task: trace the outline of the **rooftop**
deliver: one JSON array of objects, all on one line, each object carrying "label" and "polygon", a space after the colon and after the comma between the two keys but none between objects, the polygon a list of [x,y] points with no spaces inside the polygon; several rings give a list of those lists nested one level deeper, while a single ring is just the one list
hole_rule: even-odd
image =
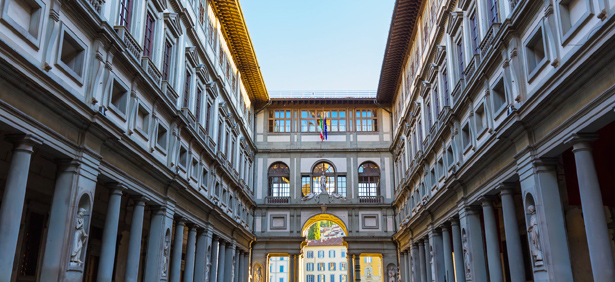
[{"label": "rooftop", "polygon": [[272,98],[331,98],[335,99],[346,98],[376,98],[376,91],[372,90],[280,90],[278,91],[270,91],[268,95]]},{"label": "rooftop", "polygon": [[338,237],[336,238],[328,238],[317,240],[309,240],[307,244],[307,246],[342,246],[344,241],[344,237]]},{"label": "rooftop", "polygon": [[223,32],[234,60],[241,74],[241,78],[250,98],[257,105],[262,105],[268,101],[269,97],[254,49],[239,2],[239,0],[212,0],[211,4],[223,27]]},{"label": "rooftop", "polygon": [[381,103],[390,103],[394,97],[398,86],[400,77],[411,42],[416,21],[422,1],[423,0],[396,0],[392,18],[383,61],[377,93],[377,101]]}]

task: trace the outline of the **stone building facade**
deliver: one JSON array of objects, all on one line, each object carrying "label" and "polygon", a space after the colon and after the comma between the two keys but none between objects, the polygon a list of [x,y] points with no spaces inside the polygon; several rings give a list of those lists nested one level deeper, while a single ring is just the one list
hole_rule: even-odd
[{"label": "stone building facade", "polygon": [[614,281],[614,224],[613,166],[610,159],[615,153],[611,145],[615,142],[615,103],[613,69],[614,19],[615,1],[578,0],[574,1],[443,0],[407,1],[399,0],[395,8],[377,96],[378,103],[393,105],[393,143],[390,148],[395,160],[395,188],[393,204],[398,225],[393,239],[398,244],[401,281]]},{"label": "stone building facade", "polygon": [[252,229],[254,207],[252,178],[254,166],[253,112],[264,105],[268,99],[240,10],[238,2],[231,1],[51,0],[5,0],[1,4],[0,45],[0,77],[3,86],[0,92],[0,176],[1,180],[0,233],[0,281],[248,281],[250,243],[256,239]]},{"label": "stone building facade", "polygon": [[[152,281],[267,282],[269,257],[289,257],[289,282],[302,281],[298,269],[308,227],[321,220],[333,221],[343,229],[349,281],[362,281],[361,257],[378,257],[382,281],[615,281],[614,250],[615,219],[614,168],[615,149],[614,41],[615,0],[396,0],[376,98],[364,96],[307,95],[269,98],[238,0],[75,0],[4,0],[0,1],[0,225],[0,281]],[[317,124],[326,118],[327,138],[323,142]]]}]

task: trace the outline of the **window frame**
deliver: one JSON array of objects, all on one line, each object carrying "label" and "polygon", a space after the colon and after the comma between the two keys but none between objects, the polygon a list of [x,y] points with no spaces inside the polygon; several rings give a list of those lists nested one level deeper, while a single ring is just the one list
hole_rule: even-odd
[{"label": "window frame", "polygon": [[[282,198],[290,198],[290,192],[291,188],[290,181],[290,169],[288,165],[283,162],[278,161],[271,164],[268,169],[267,173],[268,185],[268,190],[267,194],[269,197]],[[274,188],[275,184],[279,185]],[[283,181],[285,177],[286,181]]]},{"label": "window frame", "polygon": [[[381,196],[380,186],[381,174],[381,170],[379,166],[375,162],[371,161],[366,161],[359,165],[357,170],[358,180],[358,198],[370,198],[377,197]],[[371,165],[375,166],[371,168],[371,171],[362,171],[364,165]],[[375,183],[375,186],[371,185]],[[365,182],[365,177],[367,181]],[[368,185],[361,185],[366,184]]]},{"label": "window frame", "polygon": [[[378,123],[378,110],[373,108],[357,108],[352,110],[355,114],[354,118],[355,122],[355,126],[354,131],[359,132],[375,132],[373,133],[379,132]],[[371,121],[371,130],[367,130],[369,125],[364,125],[364,121]],[[363,112],[368,112],[366,111],[371,111],[371,116],[363,116]],[[360,117],[356,116],[357,111],[361,113]]]},{"label": "window frame", "polygon": [[[292,129],[292,110],[288,109],[289,110],[283,109],[271,109],[268,113],[268,133],[289,133],[293,132]],[[275,116],[278,112],[284,115],[284,117]],[[281,127],[276,124],[279,122],[285,125]],[[282,128],[282,132],[278,129]],[[276,132],[276,127],[278,130]]]}]

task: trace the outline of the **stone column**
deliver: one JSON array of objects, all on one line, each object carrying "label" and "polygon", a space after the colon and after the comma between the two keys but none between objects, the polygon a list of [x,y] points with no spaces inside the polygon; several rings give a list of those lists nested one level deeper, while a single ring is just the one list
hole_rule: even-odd
[{"label": "stone column", "polygon": [[198,233],[196,245],[195,263],[194,270],[194,282],[205,282],[206,260],[206,243],[207,235],[205,230],[201,230]]},{"label": "stone column", "polygon": [[[528,233],[529,248],[535,247],[539,248],[541,252],[535,252],[530,249],[532,257],[531,265],[535,281],[547,281],[572,282],[573,278],[565,221],[558,183],[556,168],[557,159],[537,159],[529,153],[525,155],[516,157],[520,184],[523,196],[524,208],[527,229],[533,229],[535,241]],[[533,214],[529,212],[530,206],[534,206]]]},{"label": "stone column", "polygon": [[586,136],[574,135],[572,139],[573,147],[572,151],[574,154],[582,208],[588,244],[589,253],[594,281],[615,281],[615,265],[613,259],[608,229],[605,216],[601,192],[592,152],[592,146],[590,142],[594,140],[596,136]]},{"label": "stone column", "polygon": [[195,254],[196,241],[197,229],[197,225],[192,225],[189,230],[187,241],[187,249],[186,254],[184,271],[183,278],[183,282],[194,282]]},{"label": "stone column", "polygon": [[454,275],[453,258],[452,253],[451,236],[449,232],[449,227],[445,225],[441,226],[442,232],[442,250],[444,262],[444,272],[445,276],[444,280],[448,282],[451,281],[455,281]]},{"label": "stone column", "polygon": [[400,267],[399,268],[401,279],[404,282],[408,282],[407,276],[405,268],[407,260],[406,255],[403,251],[400,251],[399,254],[399,263]]},{"label": "stone column", "polygon": [[360,282],[361,280],[361,274],[360,259],[360,254],[358,254],[354,256],[354,276],[355,282]]},{"label": "stone column", "polygon": [[406,265],[404,266],[406,271],[407,281],[409,282],[413,282],[412,272],[411,265],[411,248],[409,248],[405,251],[406,257]]},{"label": "stone column", "polygon": [[500,255],[500,244],[496,222],[496,217],[491,200],[492,199],[484,198],[481,200],[484,220],[485,236],[489,274],[490,282],[503,282],[503,273]]},{"label": "stone column", "polygon": [[211,226],[209,224],[206,229],[205,255],[206,256],[205,261],[205,267],[204,280],[202,281],[210,281],[211,263],[212,258],[211,256],[212,250],[213,231]]},{"label": "stone column", "polygon": [[290,255],[289,264],[289,282],[295,282],[295,277],[294,264],[295,260],[294,255]]},{"label": "stone column", "polygon": [[217,237],[213,238],[211,252],[211,258],[210,263],[211,261],[209,282],[217,282],[218,264],[218,257],[219,247],[220,243]]},{"label": "stone column", "polygon": [[427,278],[426,267],[425,244],[424,246],[424,240],[419,240],[418,246],[419,258],[419,268],[418,275],[421,282],[428,282]]},{"label": "stone column", "polygon": [[433,281],[440,282],[444,282],[445,280],[444,255],[444,252],[442,251],[443,247],[443,241],[440,230],[435,230],[432,234],[432,253],[434,264],[434,274]]},{"label": "stone column", "polygon": [[225,276],[225,263],[226,247],[226,243],[224,243],[221,239],[220,241],[219,248],[218,261],[217,282],[224,282]]},{"label": "stone column", "polygon": [[234,273],[233,277],[233,281],[238,282],[239,280],[239,273],[241,266],[240,261],[241,255],[241,251],[236,249],[235,252],[234,265],[234,269],[233,273]]},{"label": "stone column", "polygon": [[354,271],[353,255],[348,253],[347,254],[347,266],[348,278],[348,282],[350,282],[354,281],[353,279],[354,275]]},{"label": "stone column", "polygon": [[153,209],[152,208],[149,232],[148,237],[146,259],[145,257],[144,281],[158,281],[161,276],[161,267],[162,257],[165,255],[163,251],[164,245],[165,230],[164,225],[166,214],[166,207],[158,207]]},{"label": "stone column", "polygon": [[430,244],[429,239],[430,238],[426,238],[424,241],[425,257],[425,272],[427,280],[425,281],[431,282],[432,280],[432,260],[431,253],[432,253]]},{"label": "stone column", "polygon": [[518,229],[517,218],[516,214],[512,187],[507,187],[502,189],[501,193],[502,209],[505,233],[509,268],[510,270],[511,282],[526,282],[525,274],[523,254],[521,245],[520,234]]},{"label": "stone column", "polygon": [[[233,262],[235,255],[235,250],[236,246],[232,243],[228,243],[226,247],[225,261],[224,266],[224,276],[227,281],[233,281],[234,267]],[[220,281],[218,282],[224,282],[222,281],[218,280]]]},{"label": "stone column", "polygon": [[236,255],[237,255],[237,267],[236,273],[237,273],[235,281],[240,282],[242,282],[245,270],[244,267],[244,261],[243,263],[244,257],[244,253],[242,250],[238,250]]},{"label": "stone column", "polygon": [[15,137],[12,157],[8,171],[4,188],[4,192],[0,209],[0,239],[0,265],[0,280],[8,281],[11,279],[14,260],[17,246],[22,213],[24,205],[29,169],[34,145],[41,144],[34,137],[28,136]]},{"label": "stone column", "polygon": [[463,254],[461,239],[461,234],[459,225],[459,221],[456,219],[451,219],[451,226],[453,238],[454,263],[456,282],[465,282],[465,278]]},{"label": "stone column", "polygon": [[420,270],[420,263],[419,252],[419,248],[417,244],[413,244],[412,247],[411,268],[411,276],[413,281],[418,282],[423,282],[421,281]]},{"label": "stone column", "polygon": [[[488,281],[485,256],[485,251],[482,230],[480,219],[480,211],[477,207],[471,206],[465,208],[461,215],[462,225],[465,221],[465,240],[468,240],[464,242],[464,233],[462,229],[462,246],[466,249],[465,251],[469,252],[469,256],[465,256],[464,257],[464,263],[470,265],[470,273],[466,272],[466,280],[470,281]],[[470,257],[470,262],[465,261],[466,257]]]},{"label": "stone column", "polygon": [[[43,282],[52,281],[58,281],[60,276],[60,272],[66,260],[64,250],[68,251],[70,256],[73,248],[68,239],[70,234],[67,230],[75,230],[75,226],[68,226],[73,217],[70,202],[73,195],[79,166],[79,162],[72,160],[62,160],[58,162],[58,169],[51,207],[47,235],[43,257],[41,272],[39,279]],[[83,229],[88,227],[84,224]],[[91,214],[91,210],[86,212]]]},{"label": "stone column", "polygon": [[104,282],[111,282],[113,277],[112,277],[115,260],[115,255],[120,211],[121,205],[121,199],[123,186],[120,184],[116,184],[111,190],[109,195],[108,204],[102,238],[101,251],[98,268],[97,281]]},{"label": "stone column", "polygon": [[248,282],[249,280],[250,272],[249,261],[250,257],[249,256],[249,250],[244,254],[243,265],[243,275],[244,273],[243,280],[240,282]]},{"label": "stone column", "polygon": [[183,238],[185,223],[183,218],[179,218],[176,222],[175,232],[173,246],[172,245],[171,265],[170,272],[169,276],[170,282],[180,282],[181,271],[181,267],[182,261],[181,263],[183,243]]},{"label": "stone column", "polygon": [[144,211],[146,199],[142,197],[134,198],[134,205],[131,226],[126,264],[125,281],[128,282],[135,282],[138,280],[139,264],[141,252],[141,243],[143,227]]}]

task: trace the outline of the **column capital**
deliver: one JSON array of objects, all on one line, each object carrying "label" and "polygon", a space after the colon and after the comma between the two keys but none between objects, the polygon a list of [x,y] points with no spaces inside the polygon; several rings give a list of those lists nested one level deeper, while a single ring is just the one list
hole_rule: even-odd
[{"label": "column capital", "polygon": [[481,197],[480,196],[481,205],[482,207],[486,207],[490,206],[493,207],[493,203],[494,197],[489,195],[485,195]]},{"label": "column capital", "polygon": [[140,195],[134,195],[130,197],[135,203],[135,205],[140,205],[145,206],[146,203],[150,201],[150,200],[148,197]]},{"label": "column capital", "polygon": [[575,133],[577,134],[572,134],[565,139],[564,144],[571,144],[575,147],[573,147],[573,152],[578,147],[583,148],[588,147],[588,149],[591,149],[591,142],[592,142],[599,138],[598,134],[586,133]]},{"label": "column capital", "polygon": [[541,172],[552,171],[556,170],[556,166],[558,162],[558,158],[540,157],[542,158],[537,158],[533,160],[533,164],[536,170],[536,172]]},{"label": "column capital", "polygon": [[450,221],[451,226],[459,226],[459,219],[457,218],[451,218]]},{"label": "column capital", "polygon": [[40,138],[32,134],[11,134],[6,136],[6,140],[14,144],[13,151],[23,151],[31,153],[33,152],[33,147],[40,145],[44,142]]},{"label": "column capital", "polygon": [[512,182],[504,182],[497,185],[497,189],[500,190],[500,194],[513,194],[516,186],[516,183]]},{"label": "column capital", "polygon": [[110,193],[115,195],[119,195],[121,196],[126,189],[127,191],[127,187],[125,184],[116,182],[112,182],[110,183],[106,183],[105,186],[111,190]]},{"label": "column capital", "polygon": [[70,172],[75,173],[77,172],[80,165],[81,165],[81,161],[77,159],[67,158],[56,158],[58,159],[54,159],[54,161],[58,167],[59,170],[62,170],[66,172]]}]

